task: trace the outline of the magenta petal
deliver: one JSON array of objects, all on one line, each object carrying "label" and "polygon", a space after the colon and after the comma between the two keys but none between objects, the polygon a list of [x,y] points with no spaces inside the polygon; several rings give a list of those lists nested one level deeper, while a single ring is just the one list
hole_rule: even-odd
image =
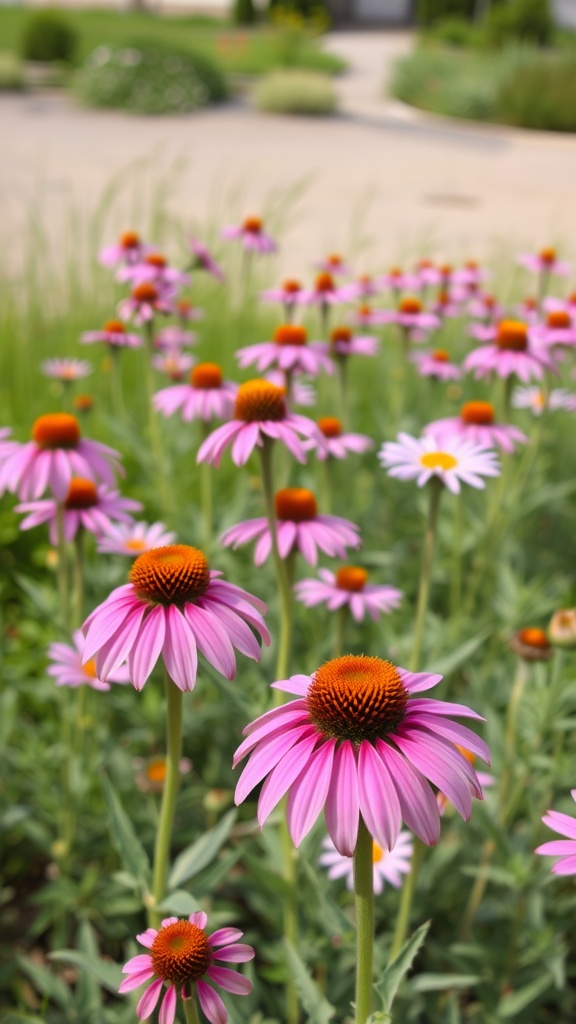
[{"label": "magenta petal", "polygon": [[215,947],[221,946],[236,942],[244,933],[238,929],[230,927],[226,927],[218,930],[211,935],[208,940],[210,946]]},{"label": "magenta petal", "polygon": [[326,824],[331,838],[339,853],[350,858],[355,852],[359,821],[359,807],[357,765],[353,744],[347,739],[335,753],[330,783],[325,810]]},{"label": "magenta petal", "polygon": [[198,648],[207,660],[224,676],[228,679],[234,678],[236,668],[236,661],[231,641],[226,631],[221,624],[216,613],[209,608],[187,603],[185,607],[185,615],[195,637]]},{"label": "magenta petal", "polygon": [[227,1024],[228,1018],[228,1013],[220,996],[207,984],[200,979],[196,984],[199,1002],[202,1010],[209,1021],[213,1024]]},{"label": "magenta petal", "polygon": [[464,819],[468,820],[471,813],[471,788],[465,771],[460,763],[465,760],[454,748],[449,752],[448,746],[431,734],[422,739],[401,734],[399,730],[393,737],[396,744],[404,754],[454,805]]},{"label": "magenta petal", "polygon": [[573,840],[556,840],[545,843],[539,846],[534,852],[541,855],[560,856],[565,856],[576,855],[576,842]]},{"label": "magenta petal", "polygon": [[191,923],[204,930],[206,927],[208,919],[206,913],[202,911],[196,911],[189,915],[188,919]]},{"label": "magenta petal", "polygon": [[551,810],[542,818],[543,823],[560,834],[572,839],[576,839],[576,819],[562,812]]},{"label": "magenta petal", "polygon": [[119,992],[124,993],[139,987],[154,977],[154,971],[151,967],[135,974],[131,974],[122,981],[119,987]]},{"label": "magenta petal", "polygon": [[564,858],[553,866],[550,871],[554,874],[563,875],[571,875],[576,874],[576,856],[570,856],[565,858]]},{"label": "magenta petal", "polygon": [[428,845],[436,845],[440,835],[440,818],[438,806],[434,793],[422,773],[395,749],[381,740],[377,740],[376,745],[377,752],[387,766],[394,781],[401,808],[403,818],[408,827]]},{"label": "magenta petal", "polygon": [[[261,717],[267,721],[261,721],[259,727],[249,734],[234,754],[233,767],[266,737],[280,730],[284,731],[287,727],[306,723],[308,719],[308,712],[305,707],[294,709],[289,705],[286,712],[282,714],[282,708],[276,708],[272,711]],[[267,714],[271,715],[270,719],[265,719]]]},{"label": "magenta petal", "polygon": [[423,713],[412,715],[410,711],[410,704],[408,704],[408,711],[403,726],[407,731],[414,725],[417,729],[418,725],[468,750],[482,759],[485,763],[490,764],[490,752],[487,744],[470,729],[457,723],[446,721],[441,718]]},{"label": "magenta petal", "polygon": [[255,955],[255,951],[250,945],[241,943],[235,943],[213,952],[214,960],[233,962],[235,963],[246,962],[253,959]]},{"label": "magenta petal", "polygon": [[140,954],[130,959],[123,967],[123,973],[132,974],[143,972],[152,968],[152,957],[148,954]]},{"label": "magenta petal", "polygon": [[267,774],[273,770],[285,754],[301,739],[316,731],[314,726],[290,728],[280,734],[275,733],[270,737],[262,741],[252,754],[238,781],[235,793],[235,804],[241,803],[251,791]]},{"label": "magenta petal", "polygon": [[397,670],[404,685],[410,693],[423,691],[431,688],[442,680],[442,675],[427,673],[412,673],[397,666]]},{"label": "magenta petal", "polygon": [[165,611],[163,607],[157,606],[151,610],[141,624],[140,629],[128,658],[128,667],[131,681],[137,690],[141,690],[152,671],[157,661],[163,646],[165,635],[165,626],[164,619]]},{"label": "magenta petal", "polygon": [[226,968],[212,966],[207,969],[207,975],[217,984],[226,991],[238,995],[247,995],[252,991],[253,986],[249,979],[240,974],[236,971]]},{"label": "magenta petal", "polygon": [[358,762],[358,786],[360,811],[368,830],[382,848],[389,851],[395,844],[401,827],[401,812],[400,805],[394,785],[388,769],[369,741],[364,741],[360,743]]},{"label": "magenta petal", "polygon": [[176,988],[174,984],[173,984],[168,987],[161,1005],[158,1021],[158,1024],[173,1024],[175,1017],[177,997]]},{"label": "magenta petal", "polygon": [[141,998],[137,1005],[137,1015],[140,1020],[144,1020],[150,1016],[154,1009],[158,1001],[163,985],[162,979],[158,979],[150,985]]},{"label": "magenta petal", "polygon": [[96,665],[97,677],[105,682],[110,674],[116,670],[128,657],[140,628],[141,622],[147,610],[146,604],[142,603],[135,607],[127,613],[122,623],[116,632],[100,649],[96,654]]},{"label": "magenta petal", "polygon": [[307,735],[286,754],[267,777],[262,788],[258,803],[257,818],[261,828],[271,812],[291,786],[307,763],[318,738],[317,732],[313,731],[311,735]]},{"label": "magenta petal", "polygon": [[156,929],[148,928],[146,931],[136,936],[138,942],[142,945],[148,948],[151,948],[156,937],[158,933]]},{"label": "magenta petal", "polygon": [[297,847],[313,826],[325,803],[330,783],[336,739],[331,739],[324,742],[310,757],[308,762],[291,788],[288,800],[287,815],[289,830],[295,844]]},{"label": "magenta petal", "polygon": [[197,651],[195,637],[188,623],[176,606],[170,605],[165,614],[166,635],[163,651],[163,658],[168,673],[175,684],[184,692],[193,690],[196,682],[197,670]]}]

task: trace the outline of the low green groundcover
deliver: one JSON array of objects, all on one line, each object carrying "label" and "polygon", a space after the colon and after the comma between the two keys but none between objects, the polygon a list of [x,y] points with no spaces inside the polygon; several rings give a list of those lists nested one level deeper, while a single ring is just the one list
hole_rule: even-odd
[{"label": "low green groundcover", "polygon": [[209,59],[186,52],[144,43],[131,46],[99,46],[88,57],[75,79],[75,89],[82,101],[90,106],[117,108],[141,114],[186,113],[226,98],[227,92],[226,82],[218,68]]}]

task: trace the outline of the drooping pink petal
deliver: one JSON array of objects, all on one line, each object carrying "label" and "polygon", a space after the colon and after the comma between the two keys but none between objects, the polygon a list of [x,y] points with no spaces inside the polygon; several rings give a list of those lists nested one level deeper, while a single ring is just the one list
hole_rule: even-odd
[{"label": "drooping pink petal", "polygon": [[236,971],[227,968],[212,966],[205,972],[213,981],[226,991],[238,995],[247,995],[252,991],[253,987],[252,982]]},{"label": "drooping pink petal", "polygon": [[235,943],[214,952],[214,959],[217,960],[237,963],[246,962],[254,958],[254,949],[249,945],[241,943]]},{"label": "drooping pink petal", "polygon": [[222,928],[213,933],[208,939],[209,945],[213,948],[237,942],[238,939],[242,937],[243,933],[241,930],[230,927]]},{"label": "drooping pink petal", "polygon": [[336,741],[335,739],[328,739],[313,753],[290,790],[287,808],[287,816],[289,831],[297,847],[312,827],[325,803],[329,787]]},{"label": "drooping pink petal", "polygon": [[152,957],[148,954],[141,954],[132,958],[124,965],[123,970],[124,973],[132,974],[146,971],[152,968]]},{"label": "drooping pink petal", "polygon": [[[418,725],[424,726],[428,730],[465,748],[482,759],[485,763],[490,764],[490,752],[486,743],[471,730],[457,723],[445,721],[437,716],[431,716],[424,713],[413,715],[408,713],[402,726],[406,729],[415,726],[418,732]],[[410,701],[408,707],[410,712]]]},{"label": "drooping pink petal", "polygon": [[331,778],[326,803],[325,814],[328,831],[337,850],[344,856],[351,857],[355,851],[358,831],[359,817],[358,778],[356,759],[352,743],[347,739],[335,752]]},{"label": "drooping pink petal", "polygon": [[381,740],[376,740],[376,750],[389,770],[394,781],[402,812],[403,819],[410,829],[429,845],[436,845],[440,835],[440,818],[438,806],[434,793],[423,774],[394,748]]},{"label": "drooping pink petal", "polygon": [[251,791],[276,765],[289,750],[301,739],[311,734],[315,730],[315,726],[304,726],[300,729],[291,729],[279,735],[275,734],[263,741],[252,754],[237,783],[235,794],[235,804],[241,803]]},{"label": "drooping pink petal", "polygon": [[177,997],[176,988],[174,984],[171,984],[168,988],[162,1002],[159,1014],[158,1024],[173,1024],[175,1017]]},{"label": "drooping pink petal", "polygon": [[400,805],[393,782],[387,767],[370,742],[364,741],[360,743],[358,762],[358,788],[360,811],[369,831],[382,848],[389,851],[395,844],[400,830],[402,818]]},{"label": "drooping pink petal", "polygon": [[[394,740],[401,751],[454,805],[464,819],[468,820],[471,813],[471,788],[466,774],[455,757],[451,757],[444,745],[431,734],[424,741],[402,734],[399,729],[394,735]],[[465,761],[459,754],[460,761]]]},{"label": "drooping pink petal", "polygon": [[220,996],[206,982],[199,980],[196,984],[198,997],[201,1009],[211,1024],[227,1024],[228,1018],[228,1014],[225,1006]]},{"label": "drooping pink petal", "polygon": [[163,979],[158,979],[150,985],[141,998],[137,1006],[137,1015],[140,1020],[146,1020],[151,1014],[155,1008],[163,986]]},{"label": "drooping pink petal", "polygon": [[318,733],[309,726],[302,740],[288,751],[270,774],[266,778],[259,797],[257,814],[259,826],[262,827],[271,812],[297,778],[304,767],[308,762],[318,739]]},{"label": "drooping pink petal", "polygon": [[184,616],[175,605],[170,605],[167,609],[165,615],[165,623],[166,633],[163,651],[163,658],[169,675],[176,685],[184,692],[188,692],[194,689],[197,673],[197,649],[194,635],[187,621]]},{"label": "drooping pink petal", "polygon": [[152,671],[157,661],[163,646],[165,635],[164,608],[158,605],[150,611],[141,624],[140,629],[128,658],[128,667],[131,680],[137,691],[141,690]]},{"label": "drooping pink petal", "polygon": [[[98,678],[103,681],[107,681],[108,676],[126,660],[131,650],[147,608],[143,602],[129,610],[116,632],[107,642],[100,647],[96,654],[96,670]],[[85,651],[84,656],[84,664],[87,659]]]},{"label": "drooping pink petal", "polygon": [[137,988],[154,977],[154,970],[150,968],[134,974],[131,974],[120,983],[119,992],[122,994]]},{"label": "drooping pink petal", "polygon": [[236,661],[231,641],[226,631],[221,624],[216,614],[208,607],[202,607],[188,602],[185,606],[185,615],[195,637],[197,646],[206,659],[224,676],[228,679],[234,678],[236,667]]}]

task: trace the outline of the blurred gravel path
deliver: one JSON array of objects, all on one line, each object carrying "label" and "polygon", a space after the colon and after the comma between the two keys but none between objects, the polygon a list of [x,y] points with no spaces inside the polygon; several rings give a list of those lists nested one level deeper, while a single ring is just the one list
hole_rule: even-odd
[{"label": "blurred gravel path", "polygon": [[[153,185],[179,160],[181,171],[163,186],[171,213],[187,225],[217,223],[280,204],[297,181],[304,185],[283,233],[282,271],[299,274],[324,251],[335,250],[352,255],[359,270],[412,259],[424,249],[449,260],[505,255],[519,247],[558,244],[576,256],[576,137],[522,132],[424,117],[382,97],[382,84],[395,55],[410,48],[406,33],[334,33],[325,45],[349,59],[350,71],[339,80],[342,115],[324,120],[258,115],[242,100],[189,117],[138,118],[115,112],[85,111],[60,92],[0,96],[0,192],[2,204],[0,257],[17,267],[30,216],[46,230],[52,246],[63,252],[75,243],[114,175],[122,183],[103,232],[108,239],[124,226],[136,226]],[[74,225],[69,218],[72,207],[80,214]]]}]

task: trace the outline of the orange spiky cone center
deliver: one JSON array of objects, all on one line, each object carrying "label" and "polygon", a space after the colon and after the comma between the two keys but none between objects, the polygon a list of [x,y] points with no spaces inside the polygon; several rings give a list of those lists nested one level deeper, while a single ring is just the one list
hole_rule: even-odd
[{"label": "orange spiky cone center", "polygon": [[519,631],[518,636],[520,642],[528,646],[541,649],[545,649],[550,646],[547,634],[543,629],[535,627],[528,627]]},{"label": "orange spiky cone center", "polygon": [[420,300],[414,297],[405,297],[400,301],[398,309],[400,313],[413,315],[421,313],[422,307]]},{"label": "orange spiky cone center", "polygon": [[168,545],[153,549],[140,555],[133,564],[129,574],[129,581],[134,587],[138,597],[153,604],[168,605],[174,604],[181,605],[201,597],[208,589],[210,582],[209,565],[202,551],[188,545]]},{"label": "orange spiky cone center", "polygon": [[158,292],[155,286],[150,282],[141,282],[134,287],[132,294],[133,299],[142,303],[146,302],[150,303],[156,301],[158,297]]},{"label": "orange spiky cone center", "polygon": [[286,417],[285,390],[263,379],[255,379],[241,384],[238,389],[235,404],[234,418],[247,422],[257,422],[269,420],[280,421]]},{"label": "orange spiky cone center", "polygon": [[484,401],[471,401],[464,404],[461,409],[460,414],[461,420],[468,425],[490,425],[494,423],[495,419],[494,408],[491,403]]},{"label": "orange spiky cone center", "polygon": [[222,386],[223,378],[221,367],[215,363],[206,362],[199,364],[193,368],[190,374],[190,382],[193,387],[199,389],[217,389]]},{"label": "orange spiky cone center", "polygon": [[556,259],[556,250],[551,247],[546,247],[540,251],[539,255],[542,262],[546,264],[552,264]]},{"label": "orange spiky cone center", "polygon": [[98,495],[96,485],[90,480],[83,478],[73,478],[70,483],[68,493],[64,503],[67,510],[81,510],[91,508],[98,504]]},{"label": "orange spiky cone center", "polygon": [[151,253],[146,256],[144,260],[145,264],[161,269],[165,268],[167,264],[165,257],[159,253]]},{"label": "orange spiky cone center", "polygon": [[324,663],[314,675],[305,699],[307,710],[312,721],[324,735],[357,743],[382,737],[394,731],[404,719],[409,695],[395,666],[378,658],[365,656],[346,655]]},{"label": "orange spiky cone center", "polygon": [[449,353],[444,349],[435,349],[432,354],[433,360],[437,362],[444,363],[449,362]]},{"label": "orange spiky cone center", "polygon": [[336,417],[329,416],[319,418],[317,422],[319,428],[323,435],[328,438],[333,438],[341,436],[342,432],[342,421]]},{"label": "orange spiky cone center", "polygon": [[277,327],[274,332],[274,343],[280,346],[304,346],[307,342],[307,332],[305,328],[298,325],[288,324],[284,324]]},{"label": "orange spiky cone center", "polygon": [[110,320],[105,323],[104,327],[104,331],[108,333],[125,333],[125,325],[121,321],[117,320]]},{"label": "orange spiky cone center", "polygon": [[500,350],[521,352],[526,351],[528,344],[528,332],[526,324],[520,321],[512,320],[505,320],[500,322],[497,329],[496,344]]},{"label": "orange spiky cone center", "polygon": [[160,929],[150,949],[150,953],[155,974],[165,982],[171,984],[181,985],[201,979],[212,963],[213,954],[206,933],[196,925],[186,920],[179,920]]},{"label": "orange spiky cone center", "polygon": [[357,566],[343,566],[336,571],[336,586],[340,589],[352,592],[359,592],[363,590],[366,584],[368,577],[368,573],[364,568]]},{"label": "orange spiky cone center", "polygon": [[327,292],[334,290],[334,280],[332,276],[329,272],[322,272],[316,276],[315,283],[315,290],[320,293]]},{"label": "orange spiky cone center", "polygon": [[546,320],[547,327],[554,329],[566,329],[570,328],[572,323],[570,315],[565,310],[555,310],[548,313]]},{"label": "orange spiky cone center", "polygon": [[242,225],[244,231],[253,234],[260,234],[264,225],[260,218],[254,216],[250,216],[245,218]]},{"label": "orange spiky cone center", "polygon": [[119,241],[120,246],[125,249],[133,249],[140,245],[140,237],[135,231],[126,231],[121,234]]},{"label": "orange spiky cone center", "polygon": [[344,342],[349,343],[352,338],[352,333],[351,329],[345,326],[336,326],[331,332],[330,338],[332,343]]},{"label": "orange spiky cone center", "polygon": [[304,522],[315,518],[317,514],[317,505],[315,497],[312,492],[304,488],[294,487],[296,488],[287,488],[277,491],[275,497],[275,508],[277,519],[285,521]]},{"label": "orange spiky cone center", "polygon": [[301,286],[300,282],[294,279],[288,279],[283,282],[282,289],[285,292],[289,294],[295,294],[301,291]]},{"label": "orange spiky cone center", "polygon": [[65,413],[55,413],[41,416],[35,422],[32,429],[32,438],[41,449],[74,449],[78,446],[81,436],[78,420],[72,415]]}]

